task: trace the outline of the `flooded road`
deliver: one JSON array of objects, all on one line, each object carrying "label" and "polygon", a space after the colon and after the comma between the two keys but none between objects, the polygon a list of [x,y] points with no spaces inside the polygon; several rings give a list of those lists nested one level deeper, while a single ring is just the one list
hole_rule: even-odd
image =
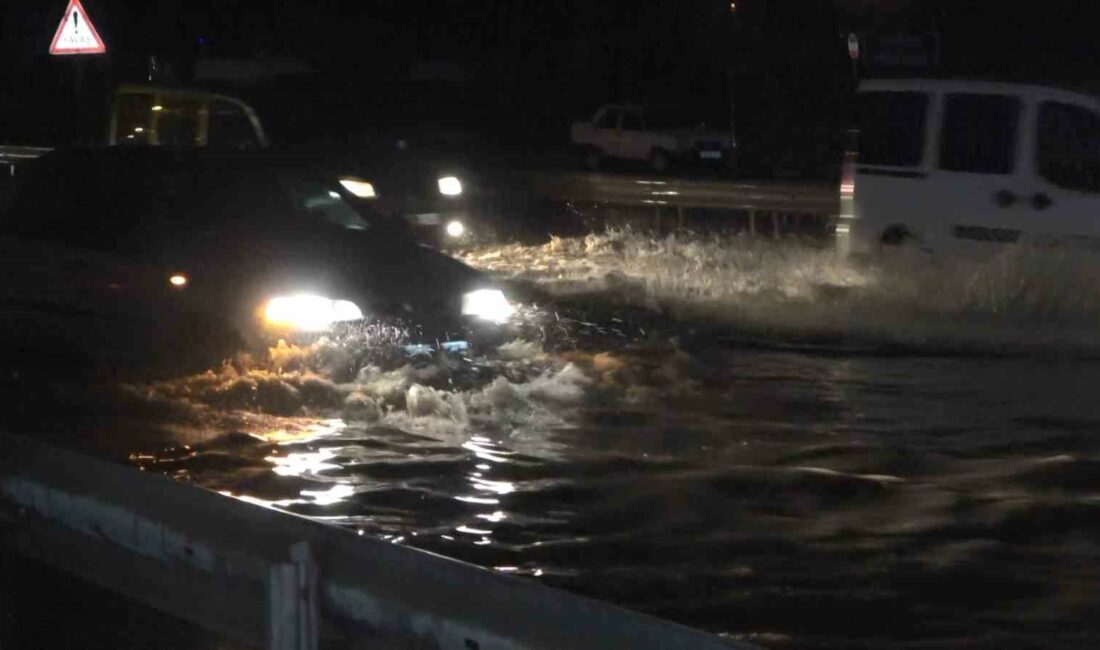
[{"label": "flooded road", "polygon": [[928,292],[959,271],[934,268],[923,276],[893,275],[840,265],[821,252],[703,241],[640,240],[629,236],[470,252],[466,259],[524,284],[539,299],[523,311],[525,337],[476,356],[403,360],[361,354],[356,341],[323,341],[307,348],[277,348],[268,360],[241,361],[200,375],[102,388],[95,399],[54,387],[47,400],[83,404],[85,444],[141,467],[260,504],[282,509],[770,647],[847,648],[1087,648],[1100,642],[1100,362],[1094,361],[1095,284],[1054,291],[1051,278],[1085,274],[1069,260],[1043,269],[1045,278],[1027,280],[1029,260],[995,261],[960,279],[952,291]]}]

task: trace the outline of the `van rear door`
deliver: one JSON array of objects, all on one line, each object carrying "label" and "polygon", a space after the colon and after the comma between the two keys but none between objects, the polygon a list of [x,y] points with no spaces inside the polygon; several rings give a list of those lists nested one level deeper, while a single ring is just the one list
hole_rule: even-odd
[{"label": "van rear door", "polygon": [[1025,163],[1032,172],[1026,182],[1020,186],[1019,200],[1027,222],[1028,239],[1039,243],[1072,244],[1100,251],[1100,104],[1086,97],[1049,90],[1037,98],[1031,121],[1034,144],[1032,154]]},{"label": "van rear door", "polygon": [[854,178],[846,178],[842,191],[853,196],[850,214],[842,214],[842,223],[838,224],[838,237],[847,236],[845,221],[850,221],[851,252],[869,252],[877,249],[884,234],[896,225],[918,222],[925,213],[923,183],[928,174],[928,148],[926,135],[932,110],[932,96],[924,92],[912,90],[877,90],[858,93],[856,149],[849,164],[857,160]]}]

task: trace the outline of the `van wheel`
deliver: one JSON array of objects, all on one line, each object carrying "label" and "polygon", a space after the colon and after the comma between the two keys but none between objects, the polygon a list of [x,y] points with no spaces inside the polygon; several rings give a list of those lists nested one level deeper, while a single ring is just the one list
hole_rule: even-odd
[{"label": "van wheel", "polygon": [[649,161],[651,170],[659,174],[667,172],[669,167],[669,158],[667,153],[660,149],[655,149],[651,152]]},{"label": "van wheel", "polygon": [[597,148],[591,147],[584,150],[581,157],[581,162],[584,169],[591,171],[597,171],[601,166],[603,157],[601,151]]}]

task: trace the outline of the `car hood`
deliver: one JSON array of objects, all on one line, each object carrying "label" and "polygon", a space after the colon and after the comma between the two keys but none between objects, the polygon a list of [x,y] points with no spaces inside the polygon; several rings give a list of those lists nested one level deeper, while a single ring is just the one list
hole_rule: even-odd
[{"label": "car hood", "polygon": [[302,271],[304,277],[323,276],[331,291],[345,294],[349,298],[364,302],[370,309],[396,315],[435,315],[460,311],[462,294],[492,285],[488,276],[438,251],[399,237],[377,237],[370,231],[350,231],[333,228],[319,231],[281,244],[289,268]]},{"label": "car hood", "polygon": [[460,317],[462,297],[466,292],[495,286],[488,276],[438,251],[420,245],[406,238],[372,229],[356,231],[332,227],[293,232],[240,233],[219,238],[216,245],[202,247],[201,261],[190,255],[190,267],[199,269],[196,276],[205,273],[216,291],[230,294],[229,299],[240,297],[253,304],[273,295],[311,293],[355,301],[369,317],[398,317],[420,322],[450,322]]}]

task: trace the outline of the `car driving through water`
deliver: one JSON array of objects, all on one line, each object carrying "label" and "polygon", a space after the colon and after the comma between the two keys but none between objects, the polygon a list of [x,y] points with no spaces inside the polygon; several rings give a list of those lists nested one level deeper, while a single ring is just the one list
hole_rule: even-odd
[{"label": "car driving through water", "polygon": [[491,216],[493,193],[487,190],[464,165],[450,161],[441,161],[430,152],[406,140],[386,141],[367,147],[357,147],[346,152],[334,170],[339,169],[341,186],[360,204],[359,209],[377,217],[403,221],[414,238],[421,242],[442,250],[461,247],[486,236]]},{"label": "car driving through water", "polygon": [[463,341],[495,336],[514,311],[503,291],[482,274],[445,255],[417,243],[399,221],[374,218],[358,208],[347,188],[335,179],[314,173],[299,162],[267,153],[141,148],[64,149],[45,156],[18,190],[0,221],[0,260],[6,280],[0,291],[10,337],[43,334],[40,323],[79,322],[116,335],[141,336],[146,327],[200,341],[216,334],[255,345],[342,331],[373,323],[395,324],[413,341],[428,344]]}]

